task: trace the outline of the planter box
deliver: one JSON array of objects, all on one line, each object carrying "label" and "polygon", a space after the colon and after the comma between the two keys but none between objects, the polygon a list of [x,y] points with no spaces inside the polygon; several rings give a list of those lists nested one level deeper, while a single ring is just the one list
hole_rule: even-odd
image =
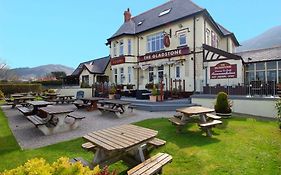
[{"label": "planter box", "polygon": [[115,94],[109,94],[109,99],[115,99]]},{"label": "planter box", "polygon": [[153,102],[157,102],[157,96],[154,96],[150,95],[150,101]]}]

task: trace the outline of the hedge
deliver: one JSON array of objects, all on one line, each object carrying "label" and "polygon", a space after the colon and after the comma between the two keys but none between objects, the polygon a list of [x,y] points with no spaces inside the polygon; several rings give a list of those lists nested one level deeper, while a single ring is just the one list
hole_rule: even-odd
[{"label": "hedge", "polygon": [[16,93],[20,93],[35,92],[40,92],[42,88],[41,84],[0,84],[0,90],[6,95],[8,95]]},{"label": "hedge", "polygon": [[44,86],[61,86],[63,84],[62,80],[52,80],[48,81],[35,81],[31,83],[36,83],[37,84],[38,83],[43,85]]}]

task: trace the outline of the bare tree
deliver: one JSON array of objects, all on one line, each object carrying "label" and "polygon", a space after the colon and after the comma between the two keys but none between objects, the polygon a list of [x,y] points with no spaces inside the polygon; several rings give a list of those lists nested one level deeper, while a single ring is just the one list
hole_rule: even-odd
[{"label": "bare tree", "polygon": [[4,60],[0,59],[0,80],[11,80],[13,81],[18,79],[18,77],[11,71],[9,67]]}]

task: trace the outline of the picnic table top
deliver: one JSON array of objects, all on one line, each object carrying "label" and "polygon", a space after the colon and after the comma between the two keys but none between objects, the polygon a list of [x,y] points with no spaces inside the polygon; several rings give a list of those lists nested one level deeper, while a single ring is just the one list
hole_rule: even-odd
[{"label": "picnic table top", "polygon": [[57,95],[57,97],[61,98],[68,97],[74,97],[74,95]]},{"label": "picnic table top", "polygon": [[45,101],[28,101],[27,103],[33,106],[39,106],[52,105],[53,103]]},{"label": "picnic table top", "polygon": [[14,100],[32,100],[36,98],[33,96],[24,96],[20,97],[14,98]]},{"label": "picnic table top", "polygon": [[210,108],[198,106],[193,106],[191,107],[182,108],[175,110],[178,112],[180,112],[188,115],[192,115],[203,114],[215,112],[213,111],[215,110]]},{"label": "picnic table top", "polygon": [[44,107],[40,108],[40,110],[49,114],[57,114],[70,113],[74,111],[74,109],[69,107],[61,106],[46,106],[48,107]]},{"label": "picnic table top", "polygon": [[12,94],[11,97],[16,98],[22,97],[26,95],[20,94]]},{"label": "picnic table top", "polygon": [[109,151],[123,150],[148,141],[154,138],[158,133],[158,131],[134,125],[128,124],[130,125],[123,125],[115,127],[105,129],[89,133],[82,137],[87,141],[91,142],[99,147]]},{"label": "picnic table top", "polygon": [[111,104],[126,105],[131,104],[131,102],[120,100],[112,100],[108,99],[110,100],[104,100],[100,102],[102,103]]},{"label": "picnic table top", "polygon": [[88,98],[82,98],[79,100],[86,101],[97,101],[102,100],[105,98],[95,97],[92,97]]},{"label": "picnic table top", "polygon": [[61,94],[57,93],[45,93],[45,95],[50,96],[57,96]]}]

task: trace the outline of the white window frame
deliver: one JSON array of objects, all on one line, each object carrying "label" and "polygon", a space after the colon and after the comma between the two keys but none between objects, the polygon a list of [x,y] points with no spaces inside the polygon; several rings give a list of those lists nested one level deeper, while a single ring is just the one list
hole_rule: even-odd
[{"label": "white window frame", "polygon": [[[159,65],[157,69],[158,71],[158,81],[160,84],[161,79],[159,74],[162,72],[162,80],[164,80],[164,65],[160,66]],[[163,68],[163,69],[162,70],[162,68]]]},{"label": "white window frame", "polygon": [[206,29],[206,43],[207,45],[211,45],[210,42],[210,34],[211,34],[209,29]]},{"label": "white window frame", "polygon": [[[181,77],[181,73],[179,72],[181,72],[180,69],[180,65],[176,65],[175,68],[175,78],[178,79]],[[177,75],[177,71],[178,69],[178,73]]]},{"label": "white window frame", "polygon": [[[179,46],[183,46],[187,45],[187,36],[185,32],[180,33],[178,34],[179,42]],[[185,43],[181,43],[181,40],[184,35]]]},{"label": "white window frame", "polygon": [[128,67],[128,83],[129,85],[132,81],[132,67]]},{"label": "white window frame", "polygon": [[[148,82],[150,83],[154,83],[154,68],[153,67],[149,67],[148,70]],[[150,76],[152,73],[152,80],[150,80]]]},{"label": "white window frame", "polygon": [[159,32],[161,33],[152,34],[154,35],[147,36],[147,52],[155,52],[160,51],[164,49],[164,45],[163,41],[164,37],[163,32]]},{"label": "white window frame", "polygon": [[130,39],[128,39],[128,55],[132,55],[132,40]]},{"label": "white window frame", "polygon": [[123,67],[119,68],[120,70],[120,84],[123,84],[124,82],[124,68]]},{"label": "white window frame", "polygon": [[114,75],[114,79],[116,85],[118,82],[118,69],[116,68],[114,70],[113,68]]},{"label": "white window frame", "polygon": [[124,42],[125,41],[121,40],[119,42],[119,56],[125,55],[124,54]]},{"label": "white window frame", "polygon": [[117,56],[117,50],[116,43],[113,43],[113,55],[116,56]]}]

